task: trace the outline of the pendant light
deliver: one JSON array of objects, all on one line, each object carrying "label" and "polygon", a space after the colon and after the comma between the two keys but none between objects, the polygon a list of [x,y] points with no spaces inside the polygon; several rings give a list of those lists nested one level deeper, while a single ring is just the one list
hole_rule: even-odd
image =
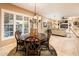
[{"label": "pendant light", "polygon": [[41,17],[37,16],[36,8],[37,10],[36,2],[35,4],[35,10],[33,11],[35,11],[33,19],[34,20],[37,22],[37,21],[41,20]]}]

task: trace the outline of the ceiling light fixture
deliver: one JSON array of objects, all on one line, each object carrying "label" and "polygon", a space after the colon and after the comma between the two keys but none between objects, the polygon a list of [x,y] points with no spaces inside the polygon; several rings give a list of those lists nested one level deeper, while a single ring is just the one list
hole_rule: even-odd
[{"label": "ceiling light fixture", "polygon": [[35,11],[33,19],[35,21],[39,21],[40,23],[41,17],[39,16],[37,16],[36,8],[37,9],[36,3],[35,2],[35,7],[34,11]]}]

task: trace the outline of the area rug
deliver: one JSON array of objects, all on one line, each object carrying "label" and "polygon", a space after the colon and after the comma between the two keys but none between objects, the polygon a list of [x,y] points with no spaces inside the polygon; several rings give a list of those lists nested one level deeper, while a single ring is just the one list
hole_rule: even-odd
[{"label": "area rug", "polygon": [[[41,51],[41,55],[39,56],[57,56],[57,54],[54,48],[50,48],[50,52],[48,49],[42,49]],[[23,51],[17,51],[16,53],[16,47],[14,48],[9,52],[8,56],[25,56],[25,52]]]}]

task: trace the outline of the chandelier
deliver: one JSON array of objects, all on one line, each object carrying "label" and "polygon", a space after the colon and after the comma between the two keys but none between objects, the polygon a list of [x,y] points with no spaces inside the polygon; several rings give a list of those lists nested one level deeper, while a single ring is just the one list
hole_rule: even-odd
[{"label": "chandelier", "polygon": [[40,22],[41,18],[40,16],[37,16],[36,8],[37,10],[36,6],[37,7],[35,2],[34,14],[33,18],[31,19],[35,22]]}]

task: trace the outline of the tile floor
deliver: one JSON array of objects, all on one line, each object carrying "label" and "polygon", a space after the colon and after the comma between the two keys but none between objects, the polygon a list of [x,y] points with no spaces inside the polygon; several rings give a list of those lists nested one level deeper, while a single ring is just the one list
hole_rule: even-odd
[{"label": "tile floor", "polygon": [[78,56],[79,54],[79,38],[76,37],[72,31],[69,31],[71,32],[67,34],[67,37],[63,37],[55,36],[51,36],[50,40],[50,44],[53,46],[57,53],[57,55],[62,56]]},{"label": "tile floor", "polygon": [[16,46],[15,39],[11,39],[13,40],[9,40],[1,41],[0,44],[0,56],[5,56]]}]

